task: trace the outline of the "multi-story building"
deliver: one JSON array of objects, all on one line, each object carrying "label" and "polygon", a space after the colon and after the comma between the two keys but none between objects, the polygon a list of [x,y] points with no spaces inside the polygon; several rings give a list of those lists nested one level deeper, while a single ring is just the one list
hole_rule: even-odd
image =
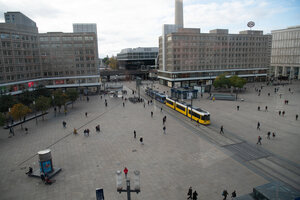
[{"label": "multi-story building", "polygon": [[78,27],[77,33],[45,33],[39,34],[35,22],[30,19],[20,12],[7,12],[5,15],[5,23],[0,23],[0,84],[1,94],[6,93],[16,94],[20,93],[25,89],[30,89],[42,84],[48,88],[87,87],[96,87],[100,86],[98,64],[98,56],[97,35],[95,31],[96,24],[85,24]]},{"label": "multi-story building", "polygon": [[1,92],[21,90],[24,89],[23,81],[39,78],[42,76],[41,71],[40,56],[39,52],[38,29],[36,26],[35,22],[34,22],[20,12],[6,12],[5,15],[5,23],[0,23],[0,82]]},{"label": "multi-story building", "polygon": [[253,30],[242,31],[238,34],[229,34],[227,29],[220,29],[212,30],[208,33],[201,33],[199,28],[183,28],[183,4],[182,0],[175,0],[175,24],[163,25],[163,33],[159,40],[159,67],[158,76],[160,83],[172,87],[181,87],[208,84],[211,84],[211,80],[223,73],[230,75],[237,75],[252,80],[264,80],[267,76],[267,72],[270,65],[271,41],[271,35],[263,35],[263,31],[251,31]]},{"label": "multi-story building", "polygon": [[271,35],[263,35],[263,31],[242,31],[238,34],[229,34],[227,29],[218,29],[210,31],[210,33],[200,33],[200,29],[179,28],[177,32],[172,32],[164,36],[159,38],[159,71],[158,76],[160,83],[171,87],[175,86],[191,86],[201,84],[207,80],[210,80],[223,73],[228,73],[228,75],[236,75],[247,78],[250,80],[261,80],[265,79],[270,65],[271,41]]},{"label": "multi-story building", "polygon": [[76,33],[48,32],[50,33],[43,33],[39,34],[40,46],[41,57],[41,61],[43,68],[43,77],[58,77],[52,80],[48,80],[48,84],[51,85],[90,83],[94,83],[99,81],[98,66],[98,62],[97,39],[96,34],[92,32]]},{"label": "multi-story building", "polygon": [[155,68],[155,62],[157,58],[158,54],[158,48],[156,47],[149,47],[141,48],[143,47],[140,47],[136,48],[129,48],[121,50],[121,52],[117,54],[117,58],[119,66],[119,69],[134,70],[149,70],[147,69]]},{"label": "multi-story building", "polygon": [[287,29],[275,30],[271,31],[272,37],[271,65],[271,69],[270,72],[271,76],[275,76],[276,79],[281,76],[285,78],[294,79],[300,79],[300,26],[296,26],[294,27],[288,27]]}]

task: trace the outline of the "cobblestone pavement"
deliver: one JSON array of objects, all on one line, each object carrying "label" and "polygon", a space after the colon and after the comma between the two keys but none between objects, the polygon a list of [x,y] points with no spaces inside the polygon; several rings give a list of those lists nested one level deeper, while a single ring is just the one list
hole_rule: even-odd
[{"label": "cobblestone pavement", "polygon": [[[192,186],[199,194],[199,199],[220,199],[222,190],[226,189],[230,192],[236,190],[239,195],[251,192],[253,187],[266,183],[270,180],[260,171],[252,170],[253,167],[264,169],[265,164],[270,166],[270,158],[260,158],[256,160],[243,161],[235,158],[236,154],[229,146],[246,142],[253,146],[260,132],[256,131],[257,119],[261,122],[261,134],[273,127],[277,134],[276,139],[268,141],[264,137],[262,147],[258,147],[281,157],[269,156],[279,164],[284,159],[292,161],[288,172],[292,174],[299,163],[299,131],[299,121],[295,123],[294,116],[299,110],[299,83],[293,85],[294,94],[289,96],[289,105],[281,105],[281,101],[272,93],[270,100],[266,93],[257,98],[250,85],[249,92],[239,95],[246,100],[242,102],[209,101],[205,98],[193,102],[211,113],[212,125],[208,127],[197,126],[181,115],[173,112],[164,107],[164,111],[160,112],[161,105],[157,102],[144,108],[142,103],[133,104],[127,101],[123,107],[121,98],[104,97],[108,100],[108,108],[104,104],[104,100],[97,96],[91,96],[89,102],[79,100],[74,104],[74,108],[69,107],[67,117],[60,113],[56,118],[51,111],[44,121],[39,119],[37,126],[33,120],[25,125],[30,130],[27,136],[20,128],[16,128],[14,137],[8,139],[8,131],[3,129],[0,133],[0,199],[95,199],[95,188],[104,188],[105,199],[127,199],[125,194],[117,194],[115,172],[127,166],[130,178],[134,170],[141,170],[141,193],[132,195],[132,199],[141,199],[145,200],[186,199],[188,187]],[[53,178],[57,181],[50,186],[42,184],[41,180],[27,177],[25,173],[28,166],[38,169],[38,161],[37,152],[47,148],[51,148],[54,166],[62,168],[62,172]],[[269,112],[257,111],[258,103],[263,107],[268,102]],[[285,108],[286,114],[284,118],[278,116],[276,109]],[[166,134],[163,133],[162,117],[167,115]],[[224,124],[225,136],[218,134],[220,124]],[[85,128],[92,130],[89,137],[82,136]],[[99,123],[101,127],[101,133],[95,133],[95,127]],[[134,83],[125,82],[129,88],[135,88]],[[75,127],[79,131],[78,135],[71,134]],[[67,123],[67,129],[63,128],[62,123],[64,119]],[[132,138],[134,129],[137,133],[137,139]],[[240,111],[235,110],[237,103],[241,105]],[[144,137],[144,146],[139,141],[140,137]],[[279,91],[288,95],[284,87]],[[152,119],[150,114],[151,111],[155,112]],[[163,86],[154,86],[167,90]],[[87,111],[88,117],[84,116]],[[271,86],[269,90],[273,92]]]}]

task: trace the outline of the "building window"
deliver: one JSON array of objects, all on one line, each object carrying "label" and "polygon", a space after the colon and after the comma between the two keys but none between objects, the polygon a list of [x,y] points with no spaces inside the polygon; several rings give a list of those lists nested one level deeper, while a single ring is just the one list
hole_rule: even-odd
[{"label": "building window", "polygon": [[1,33],[0,37],[2,38],[0,39],[9,39],[10,37],[10,35],[9,34]]}]

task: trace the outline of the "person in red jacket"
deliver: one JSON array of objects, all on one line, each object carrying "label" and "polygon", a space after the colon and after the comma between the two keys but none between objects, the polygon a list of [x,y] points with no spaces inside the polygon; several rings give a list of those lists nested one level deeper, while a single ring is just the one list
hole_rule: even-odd
[{"label": "person in red jacket", "polygon": [[125,166],[124,171],[125,177],[127,180],[127,176],[128,170]]}]

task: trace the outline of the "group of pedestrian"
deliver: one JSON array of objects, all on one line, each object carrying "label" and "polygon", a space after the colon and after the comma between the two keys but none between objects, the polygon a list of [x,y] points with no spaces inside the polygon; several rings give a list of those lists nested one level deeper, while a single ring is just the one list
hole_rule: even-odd
[{"label": "group of pedestrian", "polygon": [[84,132],[84,136],[89,136],[90,130],[89,129],[85,129]]},{"label": "group of pedestrian", "polygon": [[[268,106],[265,106],[265,112],[269,111],[268,110]],[[259,112],[261,109],[261,107],[259,105],[257,109]]]},{"label": "group of pedestrian", "polygon": [[[270,139],[271,133],[269,130],[267,134],[267,139]],[[276,134],[275,133],[274,131],[272,134],[273,139],[275,139]]]},{"label": "group of pedestrian", "polygon": [[188,199],[195,200],[199,199],[197,198],[198,194],[195,189],[194,193],[191,186],[190,186],[187,194],[188,196],[187,200]]},{"label": "group of pedestrian", "polygon": [[51,181],[48,175],[48,174],[41,173],[40,178],[41,176],[41,180],[45,183],[43,184],[50,185],[54,182],[52,181]]},{"label": "group of pedestrian", "polygon": [[285,112],[286,111],[279,111],[279,116],[283,116],[284,118]]},{"label": "group of pedestrian", "polygon": [[[137,134],[135,129],[133,132],[134,139],[138,138],[137,137]],[[140,137],[140,141],[141,145],[144,145],[143,138],[144,137]]]},{"label": "group of pedestrian", "polygon": [[[222,194],[223,198],[223,200],[226,200],[228,195],[230,194],[226,191],[228,190],[223,190]],[[231,195],[231,198],[234,199],[236,199],[234,198],[238,195],[236,195],[236,191],[234,190]]]}]

